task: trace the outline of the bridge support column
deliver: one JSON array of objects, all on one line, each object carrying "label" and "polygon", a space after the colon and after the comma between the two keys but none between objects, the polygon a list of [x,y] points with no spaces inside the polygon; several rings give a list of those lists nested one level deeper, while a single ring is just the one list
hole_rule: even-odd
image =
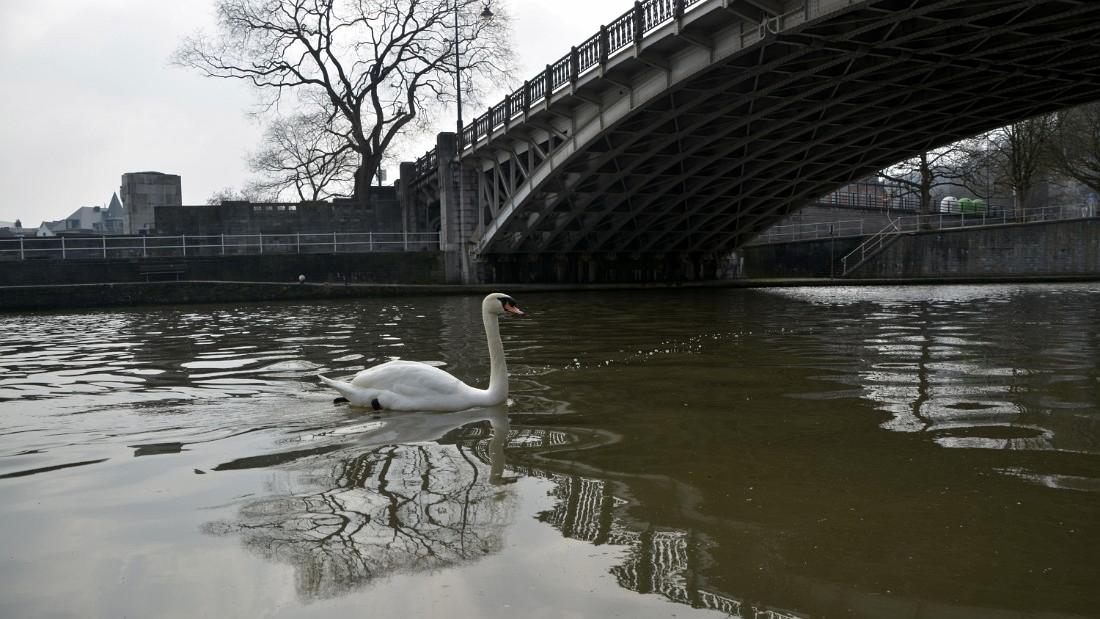
[{"label": "bridge support column", "polygon": [[401,212],[401,232],[407,234],[423,231],[418,222],[417,211],[417,205],[410,187],[410,181],[415,175],[415,165],[410,162],[402,162],[399,166],[399,177],[397,183],[397,197]]},{"label": "bridge support column", "polygon": [[474,264],[471,255],[474,237],[478,229],[478,174],[476,170],[458,164],[456,133],[440,133],[437,137],[437,152],[439,165],[441,245],[445,255],[447,283],[472,283],[477,281]]}]

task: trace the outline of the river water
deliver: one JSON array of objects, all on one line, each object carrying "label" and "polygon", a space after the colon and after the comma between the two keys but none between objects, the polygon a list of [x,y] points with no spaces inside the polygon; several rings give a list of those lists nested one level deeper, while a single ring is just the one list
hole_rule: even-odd
[{"label": "river water", "polygon": [[250,304],[0,316],[0,616],[208,616],[669,617],[1100,617],[1100,285],[1005,286],[636,291],[515,295],[529,316],[501,321],[513,389],[508,407],[446,414],[378,413],[336,404],[314,375],[344,376],[393,357],[430,362],[483,387],[489,371],[477,297],[409,297],[301,304]]}]

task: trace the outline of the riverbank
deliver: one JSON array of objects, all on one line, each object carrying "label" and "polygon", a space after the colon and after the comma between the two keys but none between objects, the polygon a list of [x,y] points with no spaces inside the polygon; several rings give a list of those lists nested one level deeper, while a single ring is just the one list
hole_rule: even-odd
[{"label": "riverbank", "polygon": [[130,306],[346,299],[385,296],[480,294],[496,291],[507,291],[514,294],[525,292],[680,289],[689,288],[743,288],[938,285],[1013,283],[1047,283],[1100,281],[1100,273],[1085,275],[1051,276],[954,277],[852,279],[820,278],[750,278],[673,283],[537,284],[410,285],[392,284],[334,284],[204,281],[186,281],[20,286],[0,287],[0,311],[56,310]]}]

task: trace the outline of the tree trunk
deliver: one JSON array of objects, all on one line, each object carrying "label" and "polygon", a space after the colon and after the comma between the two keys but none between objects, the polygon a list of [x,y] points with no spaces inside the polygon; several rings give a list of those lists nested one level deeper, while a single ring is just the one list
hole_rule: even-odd
[{"label": "tree trunk", "polygon": [[1029,200],[1032,187],[1030,184],[1021,184],[1014,188],[1015,208],[1015,215],[1018,220],[1022,220],[1024,217],[1028,208],[1030,207]]},{"label": "tree trunk", "polygon": [[374,172],[376,167],[369,159],[365,158],[356,171],[353,196],[354,201],[359,205],[366,206],[370,204],[370,191],[374,176]]},{"label": "tree trunk", "polygon": [[920,155],[920,181],[919,194],[920,198],[919,215],[919,228],[923,230],[927,230],[932,228],[932,219],[933,209],[931,193],[932,193],[932,185],[935,179],[933,172],[929,163],[927,151]]},{"label": "tree trunk", "polygon": [[919,228],[923,230],[932,229],[932,216],[934,212],[932,206],[931,189],[927,184],[922,183],[919,194],[920,196],[920,209],[919,207],[920,223]]}]

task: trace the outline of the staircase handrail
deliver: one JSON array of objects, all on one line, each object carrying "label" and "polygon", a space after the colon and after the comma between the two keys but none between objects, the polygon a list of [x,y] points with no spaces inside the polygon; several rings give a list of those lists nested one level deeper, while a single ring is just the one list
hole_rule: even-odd
[{"label": "staircase handrail", "polygon": [[899,217],[895,220],[891,219],[887,225],[877,232],[869,237],[862,243],[842,258],[842,272],[845,276],[849,271],[848,267],[849,259],[859,253],[859,261],[853,263],[853,265],[861,263],[866,257],[869,249],[874,245],[876,250],[882,246],[886,237],[894,235],[901,232],[901,228],[903,217]]}]

